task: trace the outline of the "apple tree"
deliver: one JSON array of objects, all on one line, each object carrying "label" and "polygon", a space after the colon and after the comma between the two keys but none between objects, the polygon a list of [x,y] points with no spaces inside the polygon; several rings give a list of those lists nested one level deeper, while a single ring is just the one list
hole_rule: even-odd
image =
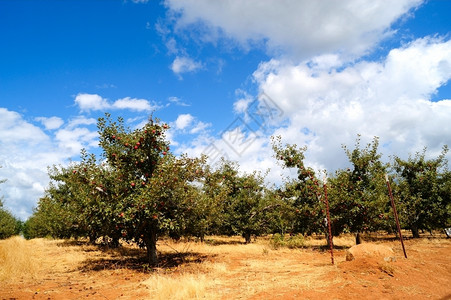
[{"label": "apple tree", "polygon": [[[2,197],[0,197],[0,239],[4,239],[19,233],[18,230],[18,221],[9,211],[4,208],[3,207]],[[0,184],[5,182],[7,180],[5,179],[1,179]],[[2,167],[1,165],[0,168]]]},{"label": "apple tree", "polygon": [[306,147],[300,148],[295,145],[282,145],[280,135],[272,139],[272,147],[276,157],[281,163],[284,168],[294,168],[297,172],[297,178],[285,182],[282,194],[285,201],[289,202],[296,214],[294,226],[294,231],[304,234],[310,234],[321,231],[326,233],[325,215],[325,206],[321,198],[322,192],[318,179],[313,169],[304,165],[304,152],[307,150]]},{"label": "apple tree", "polygon": [[250,243],[252,235],[258,235],[265,232],[269,226],[268,217],[268,212],[274,207],[268,201],[266,195],[266,188],[264,184],[264,177],[255,172],[251,174],[240,174],[238,164],[233,162],[223,160],[219,168],[210,174],[209,178],[206,182],[204,191],[211,200],[214,205],[212,215],[217,216],[220,221],[218,230],[220,234],[233,235],[238,234],[243,236],[246,243]]},{"label": "apple tree", "polygon": [[[18,225],[18,221],[9,211],[4,208],[3,207],[2,197],[0,197],[0,239],[4,239],[19,233],[20,229]],[[1,179],[0,184],[5,182],[7,180],[5,179]],[[2,167],[1,165],[0,168]]]},{"label": "apple tree", "polygon": [[[113,199],[118,199],[117,204],[110,208],[111,212],[110,216],[115,234],[119,233],[124,240],[135,242],[147,249],[147,258],[150,264],[157,263],[156,243],[159,236],[166,234],[177,236],[188,233],[190,218],[194,211],[205,162],[204,158],[191,158],[184,156],[177,158],[170,153],[169,144],[165,138],[165,132],[168,128],[168,124],[161,124],[156,120],[150,119],[142,128],[131,130],[124,127],[123,120],[119,118],[117,122],[113,122],[108,114],[105,118],[101,118],[98,123],[101,147],[109,170],[116,177],[115,181],[119,183],[120,189],[114,188],[115,195]],[[104,193],[112,193],[107,189],[101,188]]]},{"label": "apple tree", "polygon": [[442,152],[437,158],[429,159],[426,158],[426,148],[421,152],[419,152],[405,160],[395,156],[393,166],[396,173],[396,177],[397,185],[394,192],[399,199],[400,203],[400,218],[403,224],[410,229],[414,238],[419,238],[419,229],[429,229],[444,228],[451,225],[449,223],[451,216],[451,175],[447,165],[447,161],[445,157],[448,151],[448,147],[444,146]]},{"label": "apple tree", "polygon": [[385,173],[387,169],[387,165],[381,162],[381,155],[378,151],[378,138],[376,137],[362,149],[360,145],[360,136],[357,137],[355,148],[351,151],[345,145],[343,147],[351,165],[350,168],[338,170],[333,177],[329,178],[330,187],[329,192],[329,196],[332,218],[331,222],[335,235],[345,231],[356,233],[356,243],[360,244],[360,233],[364,231],[382,229],[383,223],[388,216],[390,210],[390,206],[385,183]]},{"label": "apple tree", "polygon": [[16,218],[15,218],[11,212],[4,208],[1,199],[0,200],[0,239],[5,239],[11,237],[11,236],[19,234],[21,229],[21,222]]}]

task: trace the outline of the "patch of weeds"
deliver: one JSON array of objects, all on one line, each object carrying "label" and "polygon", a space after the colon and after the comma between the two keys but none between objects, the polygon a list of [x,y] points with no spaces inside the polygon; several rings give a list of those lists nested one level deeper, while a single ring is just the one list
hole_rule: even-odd
[{"label": "patch of weeds", "polygon": [[299,248],[303,248],[305,245],[305,239],[303,235],[298,235],[290,236],[287,238],[277,233],[275,234],[274,234],[270,241],[270,245],[275,249],[277,249],[281,247],[286,247],[292,249]]}]

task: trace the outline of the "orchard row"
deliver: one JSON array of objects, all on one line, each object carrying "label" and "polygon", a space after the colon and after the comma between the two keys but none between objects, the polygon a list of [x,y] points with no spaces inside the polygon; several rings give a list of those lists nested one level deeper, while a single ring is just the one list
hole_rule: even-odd
[{"label": "orchard row", "polygon": [[206,157],[191,158],[184,155],[177,157],[172,154],[165,136],[168,126],[152,119],[141,129],[131,130],[124,127],[123,120],[112,121],[110,115],[98,120],[100,143],[103,152],[101,158],[82,150],[81,162],[65,167],[54,167],[49,170],[51,181],[44,197],[40,199],[34,213],[26,223],[26,237],[52,236],[61,238],[74,237],[88,237],[92,242],[101,238],[112,246],[117,246],[120,240],[136,243],[147,249],[148,262],[154,264],[157,260],[156,242],[158,238],[164,235],[177,239],[183,236],[194,236],[203,240],[206,235],[217,234],[233,235],[240,234],[249,243],[252,235],[271,233],[309,234],[326,232],[324,193],[324,184],[327,187],[333,236],[345,232],[359,233],[366,231],[382,230],[393,231],[395,227],[384,175],[389,174],[402,226],[411,230],[414,237],[418,236],[419,230],[442,228],[451,225],[451,175],[445,157],[448,147],[444,147],[442,153],[435,159],[425,159],[425,150],[406,160],[394,157],[390,164],[382,163],[377,138],[363,148],[358,137],[354,150],[343,147],[349,159],[349,168],[336,171],[323,182],[320,175],[304,164],[304,154],[306,150],[295,145],[282,145],[280,136],[273,138],[272,144],[275,156],[283,166],[297,170],[297,177],[287,181],[278,188],[266,186],[263,174],[257,173],[243,174],[236,163],[224,160],[215,170],[206,163]]}]

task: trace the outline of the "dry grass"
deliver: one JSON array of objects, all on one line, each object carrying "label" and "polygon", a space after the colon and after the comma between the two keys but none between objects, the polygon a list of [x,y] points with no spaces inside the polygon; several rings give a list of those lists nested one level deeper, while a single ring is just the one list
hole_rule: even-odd
[{"label": "dry grass", "polygon": [[5,282],[14,281],[23,278],[37,278],[40,268],[39,261],[33,254],[33,248],[40,247],[40,241],[34,241],[31,246],[25,239],[16,236],[5,240],[0,241],[0,282]]},{"label": "dry grass", "polygon": [[0,282],[12,282],[19,281],[26,282],[39,281],[43,276],[55,273],[59,273],[77,269],[80,264],[87,258],[87,254],[77,246],[68,244],[64,241],[60,240],[36,239],[28,240],[17,236],[4,240],[0,240]]},{"label": "dry grass", "polygon": [[[189,252],[194,256],[200,254],[209,258],[199,264],[193,265],[189,263],[189,255],[186,259],[186,263],[180,266],[177,274],[154,274],[146,283],[150,289],[152,298],[160,294],[162,299],[200,299],[231,298],[246,298],[269,289],[283,291],[287,289],[305,288],[310,289],[318,288],[335,283],[321,280],[322,275],[336,268],[322,258],[318,260],[310,249],[295,249],[281,248],[274,250],[269,243],[270,237],[259,238],[251,244],[244,245],[239,237],[213,237],[205,243],[188,242],[176,243],[169,240],[161,241],[158,249],[163,252]],[[305,244],[315,247],[323,243],[320,239],[311,239]],[[305,264],[306,256],[312,264]],[[343,243],[348,243],[348,239],[343,239]],[[304,260],[298,260],[300,254]]]},{"label": "dry grass", "polygon": [[206,291],[208,287],[212,286],[214,282],[204,274],[185,274],[183,275],[175,276],[171,277],[167,275],[154,275],[144,282],[149,288],[150,292],[150,299],[162,299],[160,300],[172,299],[176,300],[183,299],[201,299],[206,297]]},{"label": "dry grass", "polygon": [[[436,239],[407,240],[409,260],[400,259],[396,262],[367,265],[357,262],[345,262],[344,248],[354,246],[355,238],[352,234],[334,238],[336,265],[331,265],[324,235],[305,238],[305,247],[297,249],[280,248],[276,250],[270,246],[270,236],[259,238],[251,244],[245,245],[241,237],[209,237],[205,243],[190,241],[175,242],[169,239],[158,240],[161,264],[150,272],[143,265],[144,252],[136,247],[125,245],[118,249],[105,251],[82,242],[38,239],[27,241],[17,237],[0,242],[0,285],[8,287],[9,291],[0,292],[0,298],[28,299],[35,293],[44,294],[53,299],[70,299],[103,295],[105,299],[270,299],[287,297],[293,299],[298,297],[321,299],[325,296],[321,291],[341,292],[359,290],[366,286],[377,291],[382,287],[396,285],[407,270],[411,273],[404,279],[410,282],[412,274],[424,276],[419,270],[429,263],[428,257],[447,250],[451,245],[450,240]],[[435,273],[441,271],[439,278],[449,278],[448,259],[442,255],[435,262]],[[383,239],[379,242],[395,247],[399,257],[401,249],[398,241]],[[418,282],[428,281],[421,277]],[[389,293],[395,292],[387,287]],[[420,293],[424,287],[418,287]],[[436,294],[442,295],[445,291]]]}]

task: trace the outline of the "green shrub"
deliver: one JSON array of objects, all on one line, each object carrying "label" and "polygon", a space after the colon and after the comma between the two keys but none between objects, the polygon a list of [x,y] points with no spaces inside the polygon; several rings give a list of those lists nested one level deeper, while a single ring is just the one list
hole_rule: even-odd
[{"label": "green shrub", "polygon": [[270,245],[275,249],[277,249],[281,247],[286,247],[292,249],[305,247],[305,240],[303,235],[300,235],[290,236],[287,238],[277,233],[275,234],[274,234],[270,241]]},{"label": "green shrub", "polygon": [[8,211],[2,208],[0,208],[0,239],[5,239],[18,234],[20,233],[20,224],[16,218]]},{"label": "green shrub", "polygon": [[305,241],[304,236],[299,234],[300,235],[290,236],[286,241],[286,246],[291,249],[297,248],[301,248],[305,246]]}]

